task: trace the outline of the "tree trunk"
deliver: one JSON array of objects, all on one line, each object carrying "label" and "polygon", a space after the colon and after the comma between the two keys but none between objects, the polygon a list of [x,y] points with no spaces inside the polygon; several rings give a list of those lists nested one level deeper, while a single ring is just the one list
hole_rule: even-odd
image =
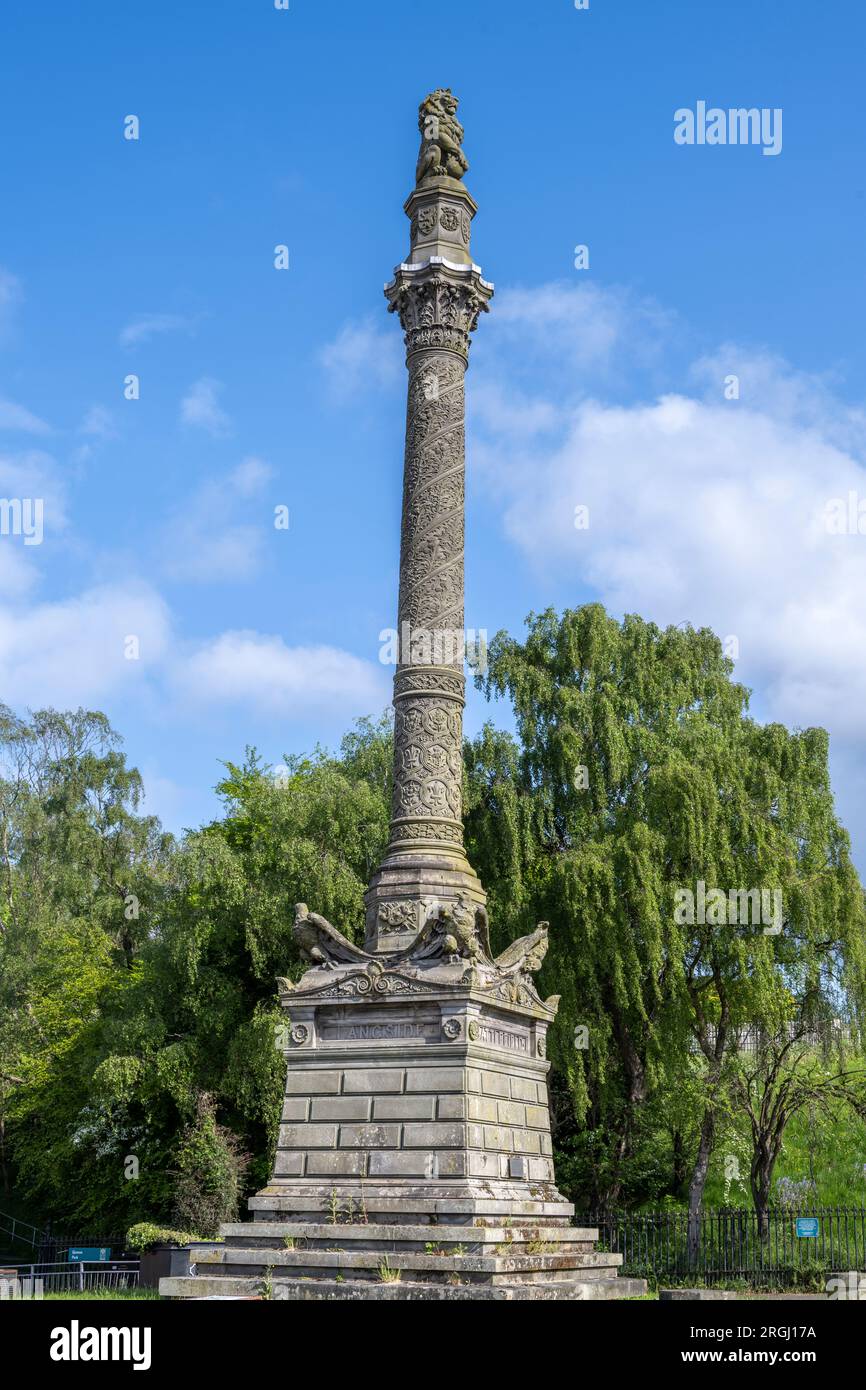
[{"label": "tree trunk", "polygon": [[754,1156],[750,1173],[750,1182],[757,1221],[758,1236],[762,1243],[769,1239],[769,1211],[773,1169],[775,1164],[775,1156],[765,1143],[760,1143]]},{"label": "tree trunk", "polygon": [[680,1130],[674,1130],[672,1137],[672,1146],[673,1150],[672,1159],[671,1189],[674,1196],[680,1195],[685,1188],[688,1178],[688,1173],[685,1140]]},{"label": "tree trunk", "polygon": [[703,1196],[710,1160],[715,1142],[716,1120],[715,1106],[711,1103],[706,1107],[702,1121],[697,1155],[689,1187],[688,1202],[688,1260],[689,1268],[695,1268],[699,1260],[701,1215]]},{"label": "tree trunk", "polygon": [[648,1091],[644,1058],[635,1046],[627,1021],[616,1007],[612,997],[608,993],[607,1006],[611,1016],[612,1026],[627,1084],[626,1108],[619,1139],[614,1149],[612,1174],[606,1198],[606,1206],[616,1206],[622,1187],[622,1169],[625,1162],[631,1155],[637,1118],[641,1106],[646,1102]]}]

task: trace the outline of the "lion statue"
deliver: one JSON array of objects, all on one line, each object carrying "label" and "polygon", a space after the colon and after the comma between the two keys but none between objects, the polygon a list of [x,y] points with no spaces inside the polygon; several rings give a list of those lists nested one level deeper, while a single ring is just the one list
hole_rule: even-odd
[{"label": "lion statue", "polygon": [[458,102],[449,89],[439,89],[426,97],[419,109],[419,126],[422,136],[422,141],[416,173],[416,183],[420,182],[427,177],[450,177],[460,181],[470,167],[461,147],[465,131],[456,118]]}]

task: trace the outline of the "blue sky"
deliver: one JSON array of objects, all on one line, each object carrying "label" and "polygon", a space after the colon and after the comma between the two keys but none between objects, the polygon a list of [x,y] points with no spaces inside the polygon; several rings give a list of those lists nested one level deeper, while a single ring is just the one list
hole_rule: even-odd
[{"label": "blue sky", "polygon": [[[592,0],[586,12],[566,0],[441,0],[434,9],[382,0],[293,0],[287,13],[265,0],[130,4],[5,1],[0,32],[4,74],[0,89],[0,496],[45,498],[44,543],[0,536],[0,697],[17,708],[83,704],[107,710],[145,776],[150,806],[175,830],[213,814],[219,765],[254,742],[270,760],[336,740],[354,717],[386,706],[391,672],[378,662],[379,633],[395,619],[404,396],[399,326],[387,315],[381,288],[409,245],[402,205],[414,178],[417,104],[430,88],[449,84],[459,96],[477,216],[472,251],[498,294],[477,335],[470,381],[467,625],[518,632],[528,611],[597,599],[660,621],[706,623],[739,641],[738,676],[754,688],[756,715],[830,728],[838,803],[866,868],[866,823],[860,790],[866,765],[866,535],[828,535],[822,512],[833,497],[866,496],[864,221],[863,6],[845,2]],[[783,109],[783,150],[774,158],[753,146],[677,146],[673,112],[697,104]],[[478,728],[486,708],[473,692],[466,728]],[[590,530],[574,531],[575,505],[590,506]],[[277,243],[290,246],[291,269],[273,269]],[[574,269],[575,245],[590,246],[590,270]],[[127,374],[140,376],[140,400],[123,399]],[[140,140],[122,138],[128,114],[141,120]],[[288,532],[272,525],[278,505],[290,509]],[[722,383],[735,373],[741,397],[727,401]],[[126,636],[139,637],[139,660],[125,659]]]}]

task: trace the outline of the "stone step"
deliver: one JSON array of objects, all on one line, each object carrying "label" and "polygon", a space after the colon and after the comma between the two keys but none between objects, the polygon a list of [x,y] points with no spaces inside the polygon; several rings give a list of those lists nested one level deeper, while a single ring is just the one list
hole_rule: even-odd
[{"label": "stone step", "polygon": [[343,1249],[230,1248],[202,1251],[195,1261],[195,1272],[206,1277],[238,1277],[284,1279],[328,1278],[329,1274],[348,1273],[356,1280],[385,1282],[382,1269],[408,1271],[416,1282],[462,1280],[474,1283],[508,1284],[545,1282],[564,1278],[599,1279],[615,1276],[622,1261],[622,1255],[590,1251],[562,1251],[532,1254],[421,1254],[411,1251],[384,1257],[380,1252]]},{"label": "stone step", "polygon": [[392,1225],[372,1223],[322,1223],[265,1221],[225,1224],[220,1228],[227,1248],[272,1248],[283,1244],[286,1239],[296,1241],[296,1248],[314,1249],[346,1244],[352,1248],[384,1251],[414,1249],[423,1254],[428,1244],[442,1249],[460,1245],[466,1253],[481,1253],[495,1246],[504,1246],[515,1253],[543,1253],[544,1249],[527,1251],[525,1246],[573,1249],[590,1252],[599,1239],[597,1229],[526,1224],[519,1227],[475,1226]]},{"label": "stone step", "polygon": [[257,1220],[324,1220],[329,1215],[329,1202],[334,1199],[343,1211],[351,1201],[355,1214],[365,1210],[369,1222],[388,1224],[520,1225],[527,1222],[568,1227],[574,1216],[574,1206],[563,1201],[502,1200],[459,1197],[432,1196],[408,1185],[404,1191],[393,1188],[386,1194],[371,1191],[369,1186],[351,1186],[341,1182],[339,1189],[306,1193],[293,1188],[284,1191],[277,1187],[266,1189],[249,1200],[248,1207]]},{"label": "stone step", "polygon": [[159,1293],[162,1298],[181,1299],[230,1297],[241,1298],[253,1297],[262,1294],[262,1278],[240,1277],[227,1278],[197,1275],[195,1276],[170,1276],[162,1277],[159,1282]]},{"label": "stone step", "polygon": [[596,1301],[644,1297],[648,1289],[645,1280],[612,1278],[591,1281],[556,1281],[544,1284],[507,1286],[434,1284],[405,1281],[372,1284],[361,1281],[303,1281],[275,1280],[271,1294],[273,1301],[534,1301]]},{"label": "stone step", "polygon": [[224,1297],[254,1297],[264,1292],[274,1301],[478,1301],[593,1301],[644,1297],[647,1291],[646,1281],[630,1278],[605,1278],[593,1280],[561,1280],[539,1285],[492,1286],[488,1285],[458,1285],[400,1280],[389,1283],[352,1280],[275,1279],[268,1290],[261,1278],[215,1278],[200,1275],[163,1278],[160,1282],[160,1295],[168,1299],[203,1299]]}]

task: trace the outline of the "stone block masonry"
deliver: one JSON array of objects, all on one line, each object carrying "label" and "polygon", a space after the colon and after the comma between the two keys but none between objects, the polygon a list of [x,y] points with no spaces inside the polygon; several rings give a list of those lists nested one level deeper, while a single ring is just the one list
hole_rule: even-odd
[{"label": "stone block masonry", "polygon": [[548,1020],[527,1009],[516,1013],[490,1009],[488,1001],[474,1003],[468,990],[459,1000],[390,1001],[387,1038],[381,1036],[381,1006],[365,1002],[291,1009],[293,1019],[302,1020],[304,1042],[290,1050],[284,1103],[272,1187],[288,1179],[295,1191],[299,1180],[319,1191],[325,1205],[329,1194],[321,1189],[323,1178],[400,1182],[407,1179],[444,1183],[482,1179],[527,1184],[553,1185],[552,1149],[546,1082],[545,1036]]}]

